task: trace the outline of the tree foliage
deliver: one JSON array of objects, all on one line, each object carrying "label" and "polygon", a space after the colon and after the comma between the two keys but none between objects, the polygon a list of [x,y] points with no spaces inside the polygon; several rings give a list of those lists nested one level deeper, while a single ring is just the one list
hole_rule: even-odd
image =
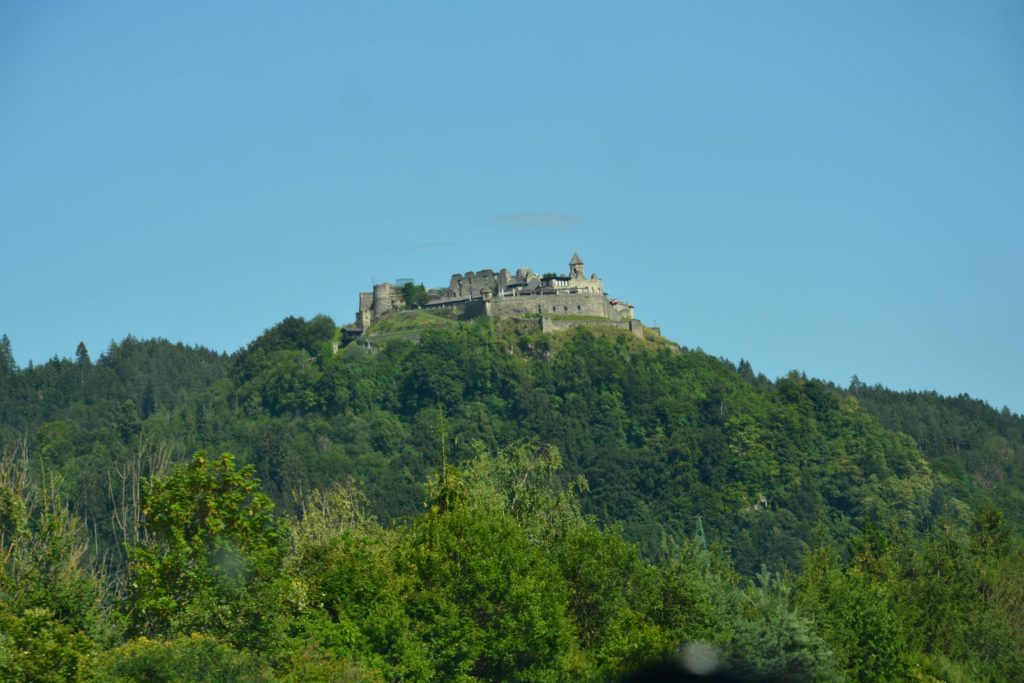
[{"label": "tree foliage", "polygon": [[276,590],[284,553],[271,501],[259,491],[252,466],[236,469],[233,455],[226,453],[212,460],[202,451],[186,466],[167,477],[147,482],[142,506],[147,542],[129,548],[134,631],[145,636],[165,636],[173,633],[206,632],[228,638],[231,642],[259,647],[262,638],[272,629],[273,612],[268,614],[264,600]]},{"label": "tree foliage", "polygon": [[1024,679],[1024,586],[1020,540],[1024,420],[964,397],[896,393],[856,382],[847,390],[793,372],[775,381],[707,354],[597,328],[544,336],[533,321],[460,322],[418,311],[399,314],[431,325],[390,328],[335,353],[339,333],[330,318],[287,318],[230,358],[201,349],[127,338],[90,363],[87,351],[19,371],[5,340],[0,351],[0,548],[0,678],[6,680],[179,679],[223,676],[273,680],[604,680],[690,648],[710,647],[727,666],[750,675],[836,680]]}]

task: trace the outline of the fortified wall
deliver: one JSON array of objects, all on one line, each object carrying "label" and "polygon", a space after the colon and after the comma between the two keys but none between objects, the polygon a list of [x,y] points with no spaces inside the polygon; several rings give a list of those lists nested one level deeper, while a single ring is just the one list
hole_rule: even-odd
[{"label": "fortified wall", "polygon": [[[643,325],[633,317],[633,305],[607,296],[602,280],[594,274],[586,277],[583,261],[575,253],[569,263],[569,273],[560,275],[552,273],[540,276],[528,268],[520,268],[513,273],[505,269],[496,272],[489,269],[452,275],[447,288],[428,289],[428,301],[421,308],[446,308],[455,310],[466,319],[482,316],[502,318],[537,318],[544,330],[558,330],[583,325],[598,325],[620,327],[639,336],[643,336]],[[362,335],[378,320],[389,312],[407,308],[401,289],[389,283],[374,285],[373,291],[360,293],[355,323],[343,329],[345,339],[351,339]]]},{"label": "fortified wall", "polygon": [[587,292],[556,291],[552,293],[528,296],[522,295],[503,297],[484,297],[486,315],[497,317],[509,317],[578,316],[597,317],[613,320],[632,318],[632,313],[628,306],[611,304],[608,298],[603,293]]}]

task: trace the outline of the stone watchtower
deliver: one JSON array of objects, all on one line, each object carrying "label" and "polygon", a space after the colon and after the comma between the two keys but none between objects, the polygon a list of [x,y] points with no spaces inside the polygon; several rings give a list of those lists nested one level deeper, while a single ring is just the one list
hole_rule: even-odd
[{"label": "stone watchtower", "polygon": [[587,279],[584,269],[584,264],[578,253],[574,253],[570,261],[570,271],[567,281],[562,285],[580,292],[589,292],[603,294],[603,283],[594,273]]},{"label": "stone watchtower", "polygon": [[569,263],[570,267],[570,279],[584,279],[584,265],[582,260],[575,251]]},{"label": "stone watchtower", "polygon": [[375,284],[373,288],[372,309],[374,319],[378,318],[393,309],[393,286],[389,283],[383,283],[381,284]]}]

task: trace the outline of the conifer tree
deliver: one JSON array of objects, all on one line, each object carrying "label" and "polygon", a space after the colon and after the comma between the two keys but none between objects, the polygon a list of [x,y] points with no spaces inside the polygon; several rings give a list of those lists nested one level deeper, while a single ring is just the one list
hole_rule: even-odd
[{"label": "conifer tree", "polygon": [[5,333],[0,339],[0,376],[13,375],[18,369],[11,349],[11,345],[8,337]]},{"label": "conifer tree", "polygon": [[76,349],[76,362],[79,366],[88,367],[91,365],[91,360],[87,349],[84,343],[80,341]]}]

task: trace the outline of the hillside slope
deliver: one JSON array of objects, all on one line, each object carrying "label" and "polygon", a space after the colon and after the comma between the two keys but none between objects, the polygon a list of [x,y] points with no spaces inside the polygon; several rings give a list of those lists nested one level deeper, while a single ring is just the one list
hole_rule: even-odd
[{"label": "hillside slope", "polygon": [[[212,353],[155,342],[124,341],[91,367],[63,361],[21,372],[3,384],[3,427],[9,439],[23,433],[66,474],[68,491],[101,532],[111,534],[107,475],[141,448],[160,449],[172,460],[183,460],[196,449],[229,450],[255,465],[267,491],[282,511],[293,510],[303,492],[351,477],[363,483],[377,514],[387,520],[417,513],[425,496],[421,483],[441,459],[441,442],[453,464],[524,438],[555,445],[564,456],[566,479],[585,475],[590,490],[582,505],[601,522],[622,524],[624,533],[653,557],[701,524],[710,538],[729,550],[740,570],[795,568],[822,530],[842,544],[866,524],[916,533],[941,517],[964,523],[988,502],[1007,509],[1011,522],[1020,523],[1022,420],[972,402],[973,416],[927,419],[918,398],[859,387],[850,392],[795,373],[774,382],[754,373],[747,363],[734,364],[657,339],[640,340],[612,330],[588,329],[543,336],[531,322],[455,321],[424,316],[404,318],[380,335],[372,353],[352,346],[334,354],[336,327],[323,316],[310,320],[286,319],[226,361]],[[959,462],[937,444],[952,444],[968,454]]]},{"label": "hillside slope", "polygon": [[459,321],[414,314],[384,320],[373,342],[336,349],[338,330],[329,318],[286,318],[230,358],[165,342],[125,340],[93,364],[85,354],[20,371],[4,363],[0,384],[0,678],[13,681],[216,680],[617,681],[623,673],[698,648],[736,674],[759,680],[877,681],[1021,680],[1024,675],[1024,542],[1014,531],[1020,487],[1021,419],[972,401],[854,386],[847,391],[795,373],[776,381],[653,335],[641,340],[601,326],[544,336],[534,321]]}]

